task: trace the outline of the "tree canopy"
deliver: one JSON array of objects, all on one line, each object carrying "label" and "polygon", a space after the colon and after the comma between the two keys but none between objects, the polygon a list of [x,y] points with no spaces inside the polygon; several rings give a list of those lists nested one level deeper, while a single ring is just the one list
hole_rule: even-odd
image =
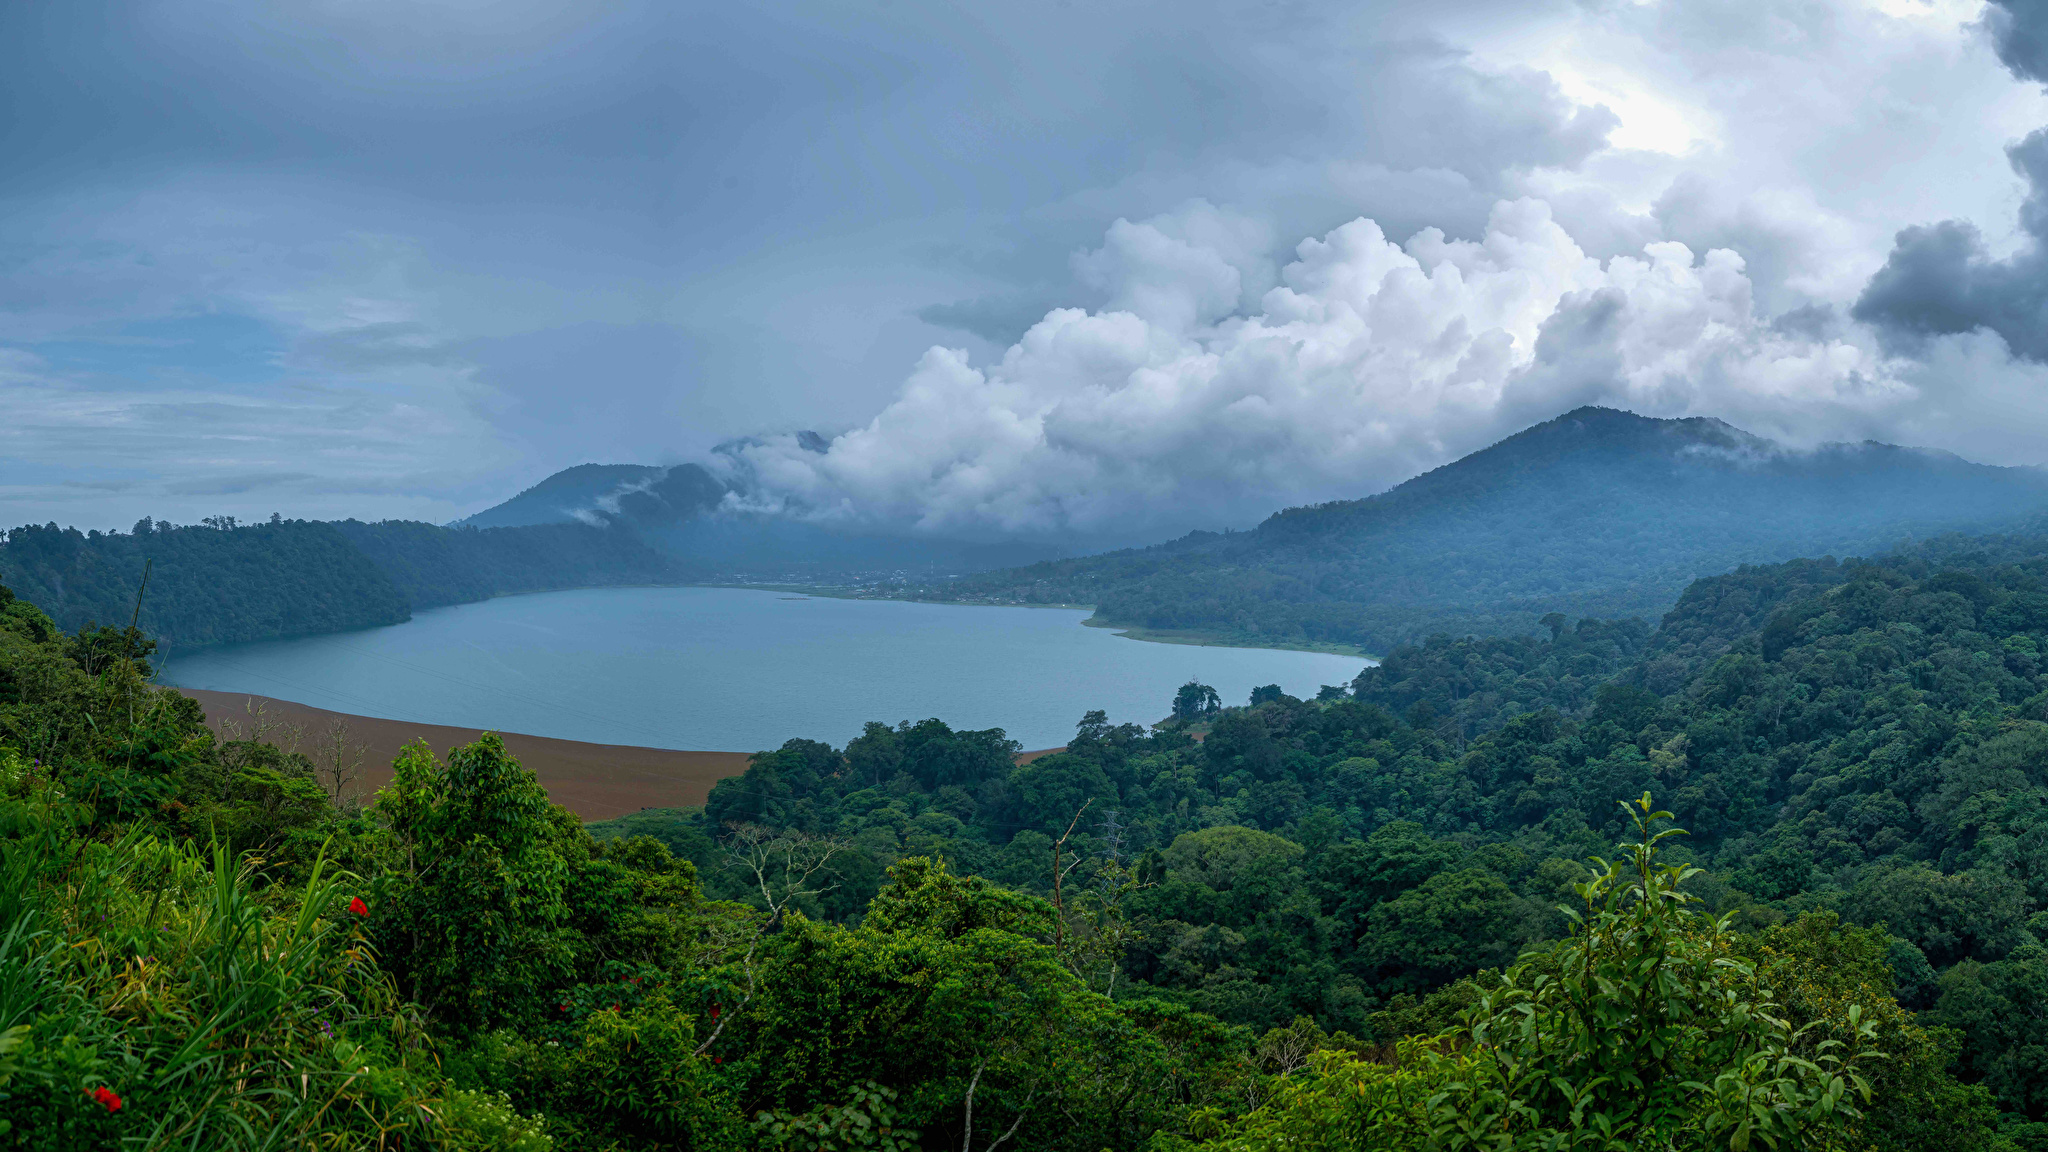
[{"label": "tree canopy", "polygon": [[1571,620],[1528,642],[1434,642],[1316,701],[1274,694],[1148,728],[1088,712],[1064,750],[1023,763],[1003,731],[877,720],[841,745],[802,736],[757,755],[705,805],[583,826],[490,736],[441,756],[415,745],[370,804],[330,795],[300,752],[212,734],[193,702],[148,682],[149,637],[117,627],[67,631],[9,591],[0,595],[0,1139],[27,1148],[813,1149],[1720,1148],[2031,1149],[2048,1142],[2042,845],[2048,844],[2048,553],[1996,541],[1861,562],[1752,568],[1696,584],[1654,634]]}]

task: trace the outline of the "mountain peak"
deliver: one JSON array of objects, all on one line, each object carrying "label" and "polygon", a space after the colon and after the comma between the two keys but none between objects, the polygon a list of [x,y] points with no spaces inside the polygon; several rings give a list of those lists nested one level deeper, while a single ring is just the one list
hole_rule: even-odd
[{"label": "mountain peak", "polygon": [[652,483],[669,470],[657,466],[589,463],[560,470],[503,502],[452,523],[451,527],[506,527],[588,520],[600,501],[627,489]]},{"label": "mountain peak", "polygon": [[1671,418],[1648,417],[1624,410],[1594,406],[1583,406],[1531,427],[1500,442],[1495,448],[1527,439],[1541,439],[1561,436],[1592,437],[1602,441],[1668,445],[1673,441],[1702,443],[1717,447],[1738,448],[1753,451],[1780,451],[1783,447],[1768,439],[1749,433],[1715,417],[1699,416]]},{"label": "mountain peak", "polygon": [[2032,470],[1978,465],[1947,455],[1885,445],[1836,445],[1809,451],[1787,447],[1710,417],[1662,419],[1588,406],[1541,423],[1372,497],[1283,510],[1247,534],[1183,538],[1168,545],[971,578],[957,586],[968,595],[1008,602],[1092,602],[1105,623],[1218,634],[1245,643],[1268,637],[1358,645],[1375,651],[1428,632],[1528,630],[1547,612],[1611,617],[1661,614],[1691,580],[1737,566],[1818,554],[1874,555],[1905,537],[2003,527],[2048,506],[2048,478]]}]

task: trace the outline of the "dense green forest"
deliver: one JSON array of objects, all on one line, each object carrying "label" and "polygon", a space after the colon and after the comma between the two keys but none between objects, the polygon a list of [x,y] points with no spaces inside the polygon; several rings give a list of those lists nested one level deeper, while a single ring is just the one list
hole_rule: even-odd
[{"label": "dense green forest", "polygon": [[475,601],[503,594],[588,586],[678,582],[683,576],[677,563],[649,549],[630,534],[577,523],[458,531],[417,522],[298,522],[274,517],[267,523],[241,525],[224,516],[184,527],[145,518],[128,533],[61,529],[54,525],[18,527],[0,536],[0,579],[73,633],[91,624],[129,625],[140,599],[140,626],[163,644],[180,647],[326,633],[403,622],[412,609]]},{"label": "dense green forest", "polygon": [[629,533],[577,523],[474,529],[449,529],[418,522],[388,521],[372,523],[344,520],[333,526],[384,572],[415,608],[470,602],[504,594],[593,586],[675,583],[685,578],[679,563],[653,551]]},{"label": "dense green forest", "polygon": [[[224,521],[181,527],[144,518],[129,534],[29,526],[8,530],[0,547],[0,580],[45,611],[64,629],[74,632],[90,623],[125,626],[132,622],[140,594],[141,626],[167,643],[186,646],[329,632],[401,622],[409,617],[408,601],[389,576],[333,526],[319,522],[275,520],[268,523],[234,527]],[[146,561],[150,566],[148,589],[141,587]]]},{"label": "dense green forest", "polygon": [[1050,898],[1056,862],[1111,936],[1090,978],[1127,996],[1169,1000],[1264,1035],[1300,1017],[1375,1044],[1453,1023],[1526,950],[1567,938],[1580,863],[1628,833],[1615,797],[1652,793],[1692,833],[1665,853],[1698,869],[1684,888],[1742,931],[1731,948],[1823,931],[1903,1005],[1964,1080],[1991,1093],[2012,1139],[2048,1146],[2048,755],[2048,539],[1947,537],[1876,562],[1797,561],[1695,582],[1653,634],[1638,623],[1550,618],[1539,637],[1428,639],[1363,672],[1348,697],[1301,702],[1264,689],[1255,704],[1209,712],[1151,731],[1091,714],[1065,752],[1012,768],[1001,732],[953,732],[937,721],[869,729],[842,748],[796,740],[716,788],[704,810],[648,811],[596,830],[651,834],[700,864],[707,892],[736,894],[736,878],[718,869],[721,831],[737,824],[841,842],[832,888],[808,905],[817,917],[851,922],[906,854]]},{"label": "dense green forest", "polygon": [[976,602],[1094,604],[1101,623],[1254,642],[1343,643],[1379,653],[1431,633],[1498,635],[1539,632],[1543,615],[1655,618],[1668,609],[1693,579],[1741,565],[1822,554],[1867,555],[1889,551],[1908,538],[1955,530],[1998,530],[2048,506],[2048,479],[2036,470],[1975,465],[1946,454],[1869,443],[1797,452],[1710,419],[1658,420],[1587,407],[1567,414],[1373,497],[1281,511],[1248,533],[1198,533],[1155,547],[1045,563],[919,587],[918,596]]},{"label": "dense green forest", "polygon": [[[37,609],[0,591],[0,1143],[23,1148],[849,1149],[1863,1148],[2008,1150],[2047,1147],[2040,897],[2048,560],[1933,559],[1740,572],[1751,605],[1777,596],[1764,624],[1726,636],[1739,613],[1711,594],[1648,640],[1628,625],[1558,623],[1545,643],[1414,658],[1361,691],[1216,708],[1196,685],[1188,718],[1150,731],[1089,714],[1066,751],[1019,766],[1003,732],[875,723],[843,747],[794,739],[717,788],[707,806],[585,828],[488,736],[442,760],[416,745],[367,807],[329,794],[319,762],[254,741],[216,739],[191,701],[147,684],[140,631],[62,632]],[[1491,661],[1520,668],[1491,712],[1439,717],[1433,681]],[[1700,670],[1663,696],[1644,688],[1646,655],[1686,626]],[[1401,716],[1374,700],[1405,689],[1419,695]],[[1618,666],[1587,697],[1588,659]]]}]

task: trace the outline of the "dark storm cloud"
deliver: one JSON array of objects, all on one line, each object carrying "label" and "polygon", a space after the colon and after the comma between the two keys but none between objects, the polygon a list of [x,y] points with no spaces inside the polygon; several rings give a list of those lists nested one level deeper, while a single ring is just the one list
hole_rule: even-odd
[{"label": "dark storm cloud", "polygon": [[[2013,167],[2027,182],[2030,190],[2017,221],[2026,239],[2018,250],[2004,259],[1993,258],[1976,223],[1955,219],[1901,229],[1883,267],[1874,274],[1850,312],[1854,318],[1875,325],[1892,351],[1911,351],[1927,338],[1988,330],[2000,336],[2015,355],[2039,362],[2048,361],[2048,221],[2048,129],[2040,129],[2006,150]],[[2000,61],[2019,79],[2048,82],[2048,4],[2038,0],[1991,0],[1982,17]]]},{"label": "dark storm cloud", "polygon": [[[1985,109],[2013,89],[1982,35],[1918,7],[1825,0],[1799,5],[1618,5],[1567,0],[1126,0],[1118,4],[783,0],[713,6],[618,0],[74,0],[0,5],[0,519],[84,507],[90,481],[136,481],[100,502],[106,525],[149,514],[460,516],[561,467],[593,460],[667,462],[762,432],[790,500],[922,523],[1042,526],[1042,508],[1082,507],[1089,532],[1211,505],[1248,518],[1278,503],[1358,493],[1492,433],[1498,405],[1593,394],[1670,411],[1754,396],[1788,407],[1904,404],[1915,383],[1867,379],[1871,334],[1842,315],[1900,221],[1986,216],[2001,131]],[[1894,340],[2025,316],[1992,300],[2032,273],[1932,231],[1870,305]],[[2008,63],[2030,76],[2032,9],[2007,4],[1987,18]],[[867,454],[774,439],[786,429],[858,430],[881,420]],[[1932,124],[1953,147],[1938,167],[1913,152]],[[237,493],[241,479],[304,474]]]},{"label": "dark storm cloud", "polygon": [[2015,355],[2048,362],[2048,130],[2042,128],[2007,150],[2014,168],[2029,181],[2031,192],[2020,210],[2019,223],[2028,240],[2007,259],[1992,259],[1977,227],[1968,221],[1953,220],[1901,230],[1886,264],[1873,276],[1851,311],[1856,319],[1876,325],[1894,348],[1910,348],[1925,338],[1987,329],[2000,335]]},{"label": "dark storm cloud", "polygon": [[1807,304],[1783,312],[1771,321],[1772,331],[1813,341],[1824,341],[1841,335],[1842,319],[1833,305]]},{"label": "dark storm cloud", "polygon": [[[1415,0],[1086,5],[774,3],[720,6],[520,0],[484,3],[71,0],[0,8],[0,355],[36,365],[8,400],[20,425],[52,430],[16,450],[90,439],[93,428],[149,420],[163,443],[213,436],[222,420],[265,432],[237,474],[263,474],[276,459],[321,457],[335,486],[369,483],[390,463],[293,438],[345,436],[352,417],[372,422],[358,437],[474,477],[462,492],[420,493],[446,515],[520,477],[589,459],[660,459],[760,429],[856,424],[885,403],[926,345],[970,333],[1000,347],[1056,304],[1101,304],[1069,265],[1118,216],[1144,220],[1202,196],[1264,222],[1281,253],[1246,254],[1245,293],[1263,291],[1285,246],[1368,211],[1398,229],[1477,230],[1518,171],[1572,168],[1601,146],[1614,116],[1568,99],[1544,72],[1478,61],[1446,31],[1570,11],[1569,4],[1470,3],[1454,15]],[[193,465],[172,454],[148,456],[171,485]],[[108,398],[89,412],[71,401],[80,386]]]},{"label": "dark storm cloud", "polygon": [[2018,77],[2048,83],[2048,3],[2041,0],[1989,0],[1982,20],[1991,33],[1999,59]]}]

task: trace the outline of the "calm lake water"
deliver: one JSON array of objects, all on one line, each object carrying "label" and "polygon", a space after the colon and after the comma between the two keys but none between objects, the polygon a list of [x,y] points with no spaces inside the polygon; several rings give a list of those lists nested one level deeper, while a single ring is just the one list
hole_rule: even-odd
[{"label": "calm lake water", "polygon": [[941,605],[799,597],[778,592],[715,588],[624,588],[535,594],[418,612],[409,623],[358,632],[171,654],[162,679],[177,686],[263,695],[359,715],[502,730],[592,742],[751,752],[800,736],[842,745],[868,720],[942,719],[957,728],[1002,727],[1029,749],[1063,745],[1084,711],[1104,708],[1113,722],[1151,723],[1167,715],[1175,689],[1192,677],[1217,688],[1226,703],[1243,703],[1256,685],[1276,683],[1292,695],[1312,696],[1321,684],[1348,683],[1367,662],[1360,658],[1288,651],[1167,645],[1136,641],[1081,624],[1086,611]]}]

